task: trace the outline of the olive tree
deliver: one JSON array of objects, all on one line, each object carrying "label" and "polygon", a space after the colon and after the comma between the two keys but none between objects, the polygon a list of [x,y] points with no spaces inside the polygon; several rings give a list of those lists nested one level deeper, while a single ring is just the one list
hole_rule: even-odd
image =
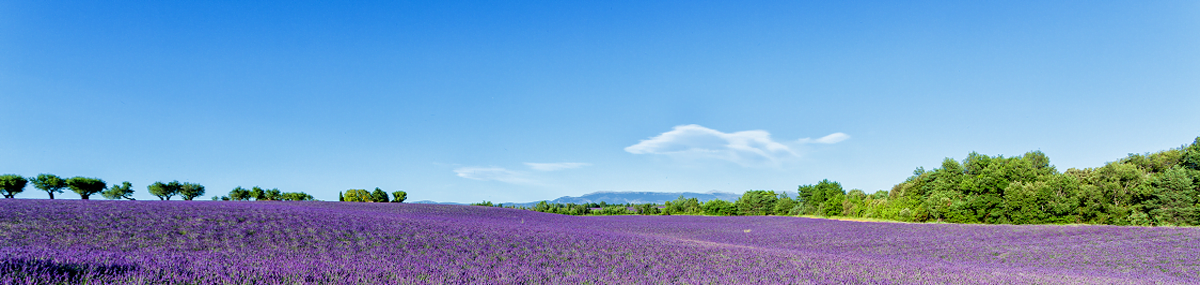
[{"label": "olive tree", "polygon": [[4,175],[0,175],[0,194],[3,194],[4,197],[9,199],[14,198],[15,195],[22,192],[28,181],[25,177],[13,174],[6,174]]},{"label": "olive tree", "polygon": [[38,176],[30,178],[29,182],[33,183],[34,187],[48,193],[50,199],[54,199],[54,193],[63,193],[63,189],[67,187],[65,179],[52,174],[39,174]]},{"label": "olive tree", "polygon": [[403,203],[406,199],[408,194],[404,191],[394,191],[392,194],[394,198],[391,202],[398,203]]},{"label": "olive tree", "polygon": [[82,200],[89,200],[90,196],[105,190],[107,185],[103,180],[96,178],[81,177],[77,176],[71,178],[66,181],[67,186],[74,192],[80,195]]},{"label": "olive tree", "polygon": [[168,183],[156,182],[148,186],[148,192],[153,195],[160,198],[160,200],[170,200],[171,197],[180,193],[182,186],[182,184],[177,181],[173,181]]},{"label": "olive tree", "polygon": [[187,182],[185,182],[180,185],[179,192],[180,196],[186,201],[190,201],[197,197],[205,195],[205,188],[203,185]]},{"label": "olive tree", "polygon": [[112,185],[112,187],[105,191],[100,194],[104,197],[113,200],[117,199],[121,199],[136,200],[132,197],[133,191],[132,186],[130,182],[126,181],[121,183],[121,185]]}]

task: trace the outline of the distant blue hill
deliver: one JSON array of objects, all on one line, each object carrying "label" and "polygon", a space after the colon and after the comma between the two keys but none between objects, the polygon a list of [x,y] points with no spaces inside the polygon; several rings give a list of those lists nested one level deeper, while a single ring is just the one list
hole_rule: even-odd
[{"label": "distant blue hill", "polygon": [[[707,201],[717,199],[729,201],[735,201],[742,196],[739,194],[713,191],[705,193],[684,192],[596,192],[583,195],[577,197],[565,196],[552,200],[547,200],[549,203],[574,204],[597,203],[604,202],[608,204],[628,204],[626,203],[639,204],[652,203],[659,204],[677,199],[681,195],[686,198],[696,198],[700,201]],[[533,206],[542,200],[529,202],[520,203],[508,202],[503,204],[507,206]]]},{"label": "distant blue hill", "polygon": [[552,203],[572,203],[577,204],[605,202],[609,204],[624,204],[628,203],[639,204],[652,203],[661,204],[667,201],[677,200],[681,195],[685,198],[696,198],[701,201],[705,201],[717,199],[729,201],[734,201],[741,197],[741,195],[732,193],[718,192],[713,191],[706,193],[682,192],[596,192],[587,194],[577,197],[566,196],[550,201]]},{"label": "distant blue hill", "polygon": [[[590,193],[577,197],[565,196],[552,200],[546,200],[550,203],[557,203],[566,204],[570,203],[579,204],[604,202],[608,204],[641,204],[650,203],[661,204],[667,201],[675,200],[682,195],[684,198],[696,198],[702,202],[718,199],[733,202],[742,196],[740,194],[712,191],[704,193],[686,192],[609,192],[605,191]],[[410,203],[425,204],[443,204],[466,205],[466,203],[440,202],[425,200],[412,202]],[[533,206],[542,200],[536,201],[519,203],[513,202],[502,203],[507,206]]]}]

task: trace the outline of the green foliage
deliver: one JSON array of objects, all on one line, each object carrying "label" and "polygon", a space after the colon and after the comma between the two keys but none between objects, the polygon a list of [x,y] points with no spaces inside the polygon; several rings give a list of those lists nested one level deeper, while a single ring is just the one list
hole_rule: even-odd
[{"label": "green foliage", "polygon": [[745,215],[767,215],[774,213],[777,196],[773,191],[759,190],[751,190],[743,193],[743,196],[734,203],[740,214]]},{"label": "green foliage", "polygon": [[738,214],[738,210],[735,204],[724,200],[714,199],[703,203],[701,206],[705,214],[712,215],[729,216]]},{"label": "green foliage", "polygon": [[147,186],[147,189],[150,194],[160,198],[160,200],[170,200],[171,197],[180,193],[182,186],[182,184],[177,181],[173,181],[168,183],[156,182]]},{"label": "green foliage", "polygon": [[254,186],[251,191],[255,193],[260,193],[256,201],[279,201],[283,200],[283,194],[280,189],[275,188],[263,190],[264,189]]},{"label": "green foliage", "polygon": [[6,198],[13,199],[15,195],[23,191],[28,181],[25,177],[13,174],[7,174],[3,175],[0,175],[0,193]]},{"label": "green foliage", "polygon": [[393,191],[392,194],[393,198],[391,202],[398,203],[403,203],[407,198],[407,193],[404,191]]},{"label": "green foliage", "polygon": [[638,204],[633,206],[634,212],[640,215],[651,215],[660,214],[661,212],[660,208],[656,204],[650,203],[644,204]]},{"label": "green foliage", "polygon": [[280,200],[285,201],[311,201],[315,200],[313,196],[303,192],[285,192],[280,195]]},{"label": "green foliage", "polygon": [[1181,166],[1195,170],[1200,170],[1200,137],[1197,137],[1193,143],[1184,147],[1183,148],[1183,152],[1181,160]]},{"label": "green foliage", "polygon": [[178,193],[185,200],[190,201],[197,197],[205,195],[205,187],[201,185],[188,182],[185,182],[180,185]]},{"label": "green foliage", "polygon": [[1147,200],[1146,206],[1149,215],[1154,222],[1160,225],[1193,226],[1200,225],[1200,200],[1200,171],[1188,168],[1177,166],[1152,176],[1149,181],[1151,186],[1153,198]]},{"label": "green foliage", "polygon": [[344,201],[349,202],[371,202],[371,193],[364,189],[350,189],[345,192],[344,197]]},{"label": "green foliage", "polygon": [[254,197],[251,191],[240,186],[237,186],[228,193],[229,200],[238,201],[247,201]]},{"label": "green foliage", "polygon": [[669,215],[686,214],[699,214],[703,212],[699,200],[696,198],[685,198],[682,194],[678,198],[672,201],[666,201],[662,210],[663,214]]},{"label": "green foliage", "polygon": [[66,180],[53,174],[40,174],[37,176],[29,179],[29,182],[33,184],[35,188],[39,189],[48,193],[50,199],[54,199],[54,193],[63,193],[63,189],[67,188]]},{"label": "green foliage", "polygon": [[[256,186],[248,189],[238,186],[231,190],[228,197],[221,197],[222,200],[245,201],[253,199],[259,201],[312,201],[315,197],[303,192],[281,192],[278,188],[266,189]],[[341,199],[341,193],[339,193],[339,202]]]},{"label": "green foliage", "polygon": [[[797,201],[799,209],[795,212],[799,214],[819,215],[826,216],[840,215],[846,208],[844,204],[846,194],[840,183],[825,179],[814,185],[801,185],[798,189]],[[923,171],[917,171],[913,173],[927,174]]]},{"label": "green foliage", "polygon": [[133,191],[131,182],[125,181],[118,185],[114,184],[111,188],[102,192],[101,194],[104,198],[112,200],[119,199],[136,200],[132,197]]},{"label": "green foliage", "polygon": [[254,186],[249,190],[250,196],[256,200],[271,200],[266,190],[258,186]]},{"label": "green foliage", "polygon": [[88,200],[91,195],[104,191],[107,185],[104,181],[96,178],[79,177],[77,176],[66,180],[67,186],[74,192],[80,195],[82,200]]},{"label": "green foliage", "polygon": [[380,189],[377,186],[371,194],[371,202],[377,202],[384,203],[389,202],[389,198],[387,193]]},{"label": "green foliage", "polygon": [[773,214],[776,215],[799,215],[799,210],[797,207],[797,203],[785,193],[779,193],[776,201],[774,205]]},{"label": "green foliage", "polygon": [[630,215],[635,213],[629,211],[627,207],[621,206],[606,206],[601,208],[597,210],[592,210],[591,213],[598,215]]},{"label": "green foliage", "polygon": [[798,200],[803,213],[852,216],[868,216],[906,221],[940,221],[958,223],[1022,224],[1077,223],[1124,225],[1200,225],[1200,169],[1200,136],[1192,144],[1155,153],[1133,154],[1098,168],[1070,169],[1060,174],[1041,151],[1032,151],[1016,157],[988,156],[973,152],[960,162],[949,158],[944,159],[940,168],[929,170],[918,168],[912,176],[885,193],[881,191],[869,196],[853,190],[844,196],[842,213],[835,213],[836,192],[820,190],[820,184],[800,186]]}]

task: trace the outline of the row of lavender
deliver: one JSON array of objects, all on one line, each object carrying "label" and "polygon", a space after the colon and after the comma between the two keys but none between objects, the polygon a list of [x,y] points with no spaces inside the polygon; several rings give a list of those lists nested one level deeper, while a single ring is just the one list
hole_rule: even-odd
[{"label": "row of lavender", "polygon": [[11,200],[0,201],[0,284],[584,284],[999,284],[1008,283],[1173,284],[1200,282],[1200,230],[1192,228],[1142,228],[1099,226],[1011,226],[863,223],[784,217],[628,216],[578,217],[484,207],[372,203],[294,202],[235,203],[231,202],[186,202]]}]

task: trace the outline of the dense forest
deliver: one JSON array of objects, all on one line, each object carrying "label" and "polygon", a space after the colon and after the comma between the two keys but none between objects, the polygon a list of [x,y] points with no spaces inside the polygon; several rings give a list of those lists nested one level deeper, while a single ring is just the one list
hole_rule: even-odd
[{"label": "dense forest", "polygon": [[[880,190],[870,194],[858,189],[844,190],[839,182],[823,180],[815,184],[799,186],[793,197],[792,193],[760,190],[747,191],[736,201],[713,200],[705,202],[682,198],[662,204],[639,204],[607,205],[603,203],[581,204],[553,204],[544,201],[526,209],[542,212],[576,215],[612,215],[631,214],[654,215],[806,215],[881,219],[911,222],[985,223],[990,224],[1083,224],[1182,226],[1200,226],[1200,136],[1191,144],[1159,152],[1129,155],[1100,167],[1060,171],[1050,164],[1050,158],[1039,150],[1012,157],[984,155],[972,152],[961,161],[945,158],[939,168],[928,170],[917,168],[909,178],[887,191]],[[472,205],[505,207],[486,202]]]}]

